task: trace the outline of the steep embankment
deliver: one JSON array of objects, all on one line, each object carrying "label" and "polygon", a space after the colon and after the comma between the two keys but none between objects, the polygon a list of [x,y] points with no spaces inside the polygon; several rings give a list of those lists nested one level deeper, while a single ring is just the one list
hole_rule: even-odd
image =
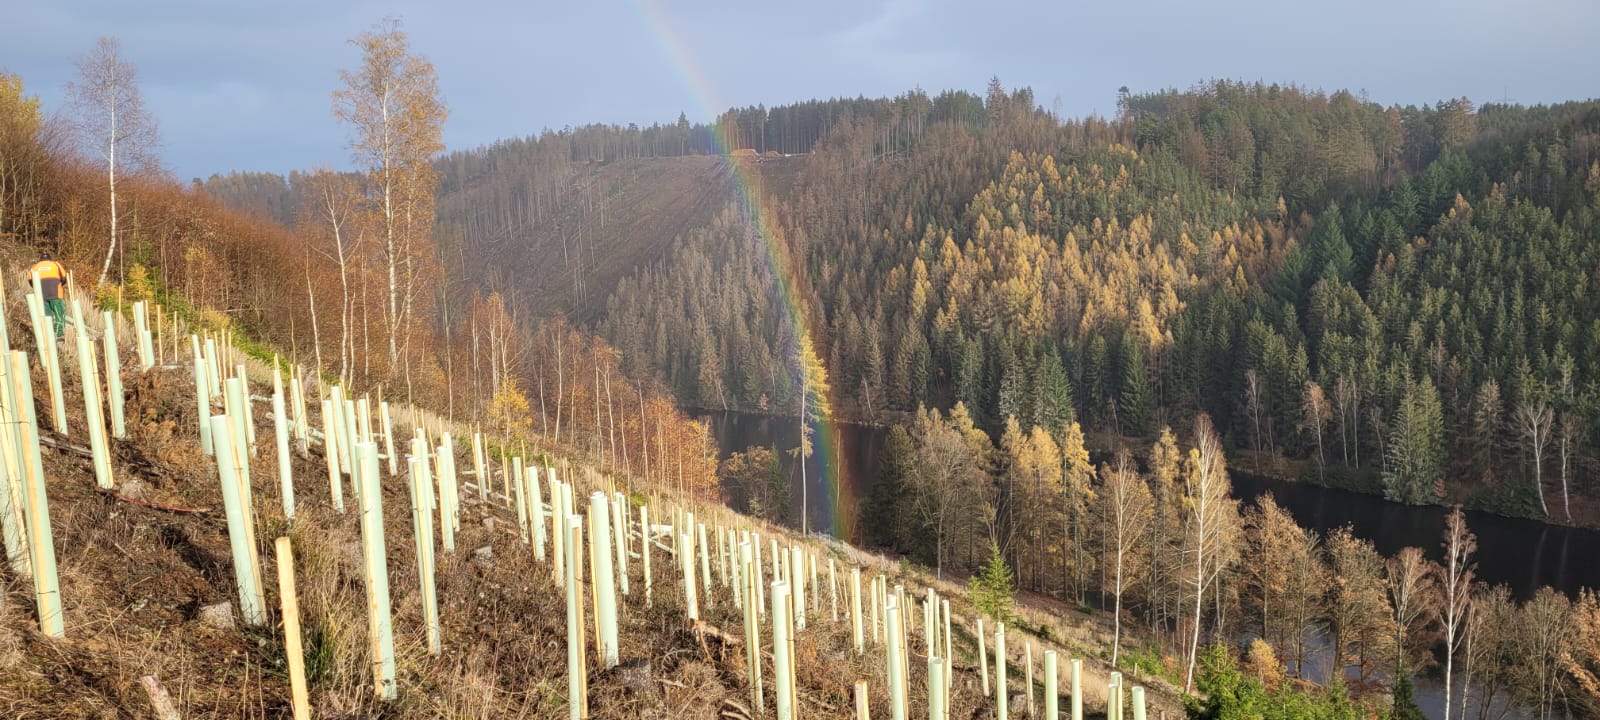
[{"label": "steep embankment", "polygon": [[[354,501],[343,514],[331,507],[326,461],[315,433],[307,450],[294,456],[297,517],[284,518],[266,402],[257,402],[252,416],[259,444],[251,463],[255,533],[270,620],[262,628],[240,626],[229,536],[215,465],[200,449],[191,367],[169,349],[164,364],[139,372],[126,342],[120,359],[127,392],[128,438],[112,442],[113,491],[97,491],[87,449],[80,447],[85,429],[83,398],[68,390],[69,436],[45,432],[44,465],[60,575],[65,637],[51,640],[39,633],[28,580],[5,571],[0,615],[0,706],[7,717],[149,717],[153,710],[149,685],[164,688],[181,717],[289,717],[289,686],[279,617],[272,540],[285,534],[293,542],[313,713],[317,717],[555,717],[567,714],[565,602],[550,570],[520,538],[511,500],[499,491],[479,502],[476,481],[466,481],[455,553],[437,552],[437,581],[444,651],[428,656],[408,490],[403,476],[385,476],[382,488],[400,696],[381,702],[372,694],[362,553]],[[715,559],[701,592],[701,624],[685,621],[683,580],[659,524],[649,545],[632,536],[635,556],[627,571],[633,593],[621,599],[621,669],[601,672],[591,660],[588,677],[590,717],[751,717],[741,617]],[[854,681],[867,681],[874,714],[888,715],[884,649],[872,641],[864,654],[853,653],[849,622],[832,617],[832,594],[817,584],[811,588],[811,625],[794,640],[800,708],[809,717],[848,717]],[[708,528],[750,529],[785,546],[796,542],[825,568],[830,557],[838,564],[840,611],[848,612],[849,568],[860,565],[866,578],[883,573],[917,599],[930,587],[951,598],[956,652],[952,717],[972,717],[989,705],[980,693],[971,612],[958,588],[844,546],[804,540],[714,506],[692,507]],[[919,612],[908,617],[912,708],[926,698]],[[627,489],[627,479],[604,476],[578,462],[568,474],[580,499],[593,490]],[[1024,648],[1045,649],[1046,642],[1015,632],[1010,652],[1012,688],[1026,675]],[[1026,611],[1026,627],[1052,626],[1049,635],[1094,644],[1098,637],[1064,628],[1060,618]],[[658,523],[671,519],[679,498],[634,495],[630,506],[647,503]],[[1105,676],[1090,661],[1085,683],[1090,707],[1099,707]],[[40,417],[49,417],[47,383],[36,364],[33,380]],[[270,392],[264,365],[248,362],[257,398]],[[645,600],[641,551],[654,557],[653,597]],[[32,351],[27,327],[13,322],[10,335],[18,348]],[[70,349],[63,362],[67,389],[78,381]],[[397,438],[410,431],[411,413],[397,411]],[[1096,654],[1098,645],[1062,647],[1063,654]],[[763,647],[770,713],[772,659]],[[491,466],[490,489],[501,490],[505,480]],[[473,467],[458,444],[458,468]],[[20,303],[11,302],[8,317],[21,317]],[[432,438],[445,426],[428,421]],[[230,622],[208,622],[219,610]]]}]

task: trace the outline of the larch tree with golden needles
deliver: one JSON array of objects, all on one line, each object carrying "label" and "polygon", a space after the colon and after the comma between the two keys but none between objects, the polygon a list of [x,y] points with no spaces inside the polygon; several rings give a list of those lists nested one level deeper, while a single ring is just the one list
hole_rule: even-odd
[{"label": "larch tree with golden needles", "polygon": [[358,165],[366,172],[370,196],[376,205],[387,279],[387,323],[391,374],[401,365],[401,335],[409,337],[415,298],[419,297],[421,270],[430,253],[434,208],[432,199],[437,179],[430,160],[443,149],[442,125],[447,115],[431,62],[410,52],[409,40],[397,19],[388,18],[350,42],[363,53],[358,70],[340,70],[342,87],[333,93],[334,115],[352,130],[351,147]]},{"label": "larch tree with golden needles", "polygon": [[829,386],[828,373],[817,354],[809,337],[802,333],[799,338],[797,359],[801,389],[800,398],[800,447],[794,451],[798,456],[801,473],[802,510],[801,515],[801,534],[809,533],[808,522],[809,518],[808,489],[805,460],[812,454],[812,419],[825,419],[830,412],[828,402]]},{"label": "larch tree with golden needles", "polygon": [[145,110],[139,89],[136,67],[123,58],[117,38],[101,37],[92,51],[77,60],[78,79],[67,84],[67,92],[76,130],[83,146],[104,160],[109,194],[109,243],[96,284],[104,283],[116,251],[118,239],[117,183],[118,168],[136,171],[152,160],[151,155],[159,143],[156,122]]}]

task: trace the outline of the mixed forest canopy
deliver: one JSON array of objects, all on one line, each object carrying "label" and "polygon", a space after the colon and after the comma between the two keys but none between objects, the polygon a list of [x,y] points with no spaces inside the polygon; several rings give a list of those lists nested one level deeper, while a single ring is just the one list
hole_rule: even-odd
[{"label": "mixed forest canopy", "polygon": [[[1384,107],[1348,93],[1218,81],[1183,91],[1123,95],[1115,120],[1062,121],[1034,107],[1028,95],[991,87],[981,114],[936,119],[914,95],[894,100],[886,113],[837,127],[818,143],[774,224],[797,269],[795,282],[833,380],[836,412],[879,421],[962,402],[976,425],[998,439],[1009,418],[1058,434],[1065,420],[1114,437],[1144,437],[1208,412],[1234,449],[1254,456],[1243,467],[1301,474],[1415,503],[1461,501],[1507,513],[1564,519],[1588,506],[1596,442],[1599,317],[1592,294],[1600,181],[1600,103],[1533,108],[1451,101],[1420,107]],[[787,334],[777,281],[760,257],[761,236],[731,213],[681,237],[673,251],[618,286],[600,328],[627,356],[649,364],[692,406],[782,410],[795,407],[795,376],[776,339]],[[885,134],[911,115],[915,131]]]},{"label": "mixed forest canopy", "polygon": [[[221,175],[187,187],[127,160],[133,147],[98,146],[51,123],[17,77],[0,74],[0,237],[49,245],[79,273],[102,268],[104,301],[153,299],[207,328],[247,334],[347,383],[369,384],[574,450],[646,482],[711,495],[718,479],[717,447],[682,407],[831,415],[893,424],[870,505],[872,542],[944,572],[980,570],[985,611],[1000,619],[1016,586],[1112,610],[1111,661],[1203,690],[1190,715],[1222,718],[1254,703],[1294,716],[1354,717],[1344,681],[1370,710],[1383,677],[1398,678],[1392,708],[1409,713],[1408,674],[1442,656],[1447,689],[1459,657],[1483,713],[1504,696],[1538,711],[1596,707],[1600,600],[1543,589],[1524,602],[1472,581],[1475,540],[1457,508],[1438,547],[1385,557],[1346,528],[1321,536],[1302,528],[1269,498],[1248,509],[1231,497],[1230,465],[1363,488],[1403,502],[1462,504],[1562,521],[1594,523],[1600,423],[1600,309],[1593,306],[1600,196],[1600,103],[1475,107],[1466,99],[1387,108],[1350,93],[1224,81],[1153,93],[1121,92],[1116,118],[1065,119],[1041,110],[1027,89],[828,101],[731,110],[707,125],[584,126],[441,156],[444,108],[432,69],[389,21],[356,39],[364,64],[341,74],[331,113],[348,128],[359,171]],[[778,458],[797,449],[751,449],[720,464],[725,497],[781,521],[791,491]],[[1316,654],[1327,655],[1327,694],[1301,696]],[[1243,632],[1257,638],[1240,665],[1224,647]]]}]

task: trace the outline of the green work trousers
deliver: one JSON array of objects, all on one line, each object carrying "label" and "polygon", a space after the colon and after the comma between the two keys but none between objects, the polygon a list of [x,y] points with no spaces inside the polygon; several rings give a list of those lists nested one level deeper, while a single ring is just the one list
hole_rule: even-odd
[{"label": "green work trousers", "polygon": [[54,298],[44,300],[44,309],[53,321],[57,340],[64,338],[64,329],[66,321],[66,312],[64,302],[61,298]]}]

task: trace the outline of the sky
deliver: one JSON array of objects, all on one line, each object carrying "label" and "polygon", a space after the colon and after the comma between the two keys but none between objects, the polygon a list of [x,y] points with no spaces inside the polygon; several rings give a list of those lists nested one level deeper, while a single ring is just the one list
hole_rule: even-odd
[{"label": "sky", "polygon": [[1349,89],[1384,104],[1420,104],[1464,96],[1476,102],[1544,103],[1600,97],[1600,46],[1591,35],[1600,25],[1600,4],[1591,0],[1356,0],[1320,3],[1271,0],[1077,2],[1073,0],[1010,1],[812,0],[801,2],[682,0],[458,0],[454,2],[340,0],[0,0],[0,70],[16,73],[51,113],[63,111],[64,86],[75,75],[74,59],[87,53],[101,36],[115,36],[136,68],[147,108],[160,123],[162,165],[181,181],[234,170],[269,171],[349,166],[348,132],[331,115],[331,97],[341,70],[356,68],[360,53],[347,42],[389,15],[400,19],[415,52],[433,62],[450,113],[443,135],[451,151],[585,123],[671,123],[681,112],[700,122],[731,106],[776,105],[816,98],[895,95],[913,88],[982,92],[992,76],[1009,88],[1031,86],[1037,102],[1065,117],[1113,114],[1118,87],[1149,92],[1219,78],[1288,83],[1324,90]]}]

